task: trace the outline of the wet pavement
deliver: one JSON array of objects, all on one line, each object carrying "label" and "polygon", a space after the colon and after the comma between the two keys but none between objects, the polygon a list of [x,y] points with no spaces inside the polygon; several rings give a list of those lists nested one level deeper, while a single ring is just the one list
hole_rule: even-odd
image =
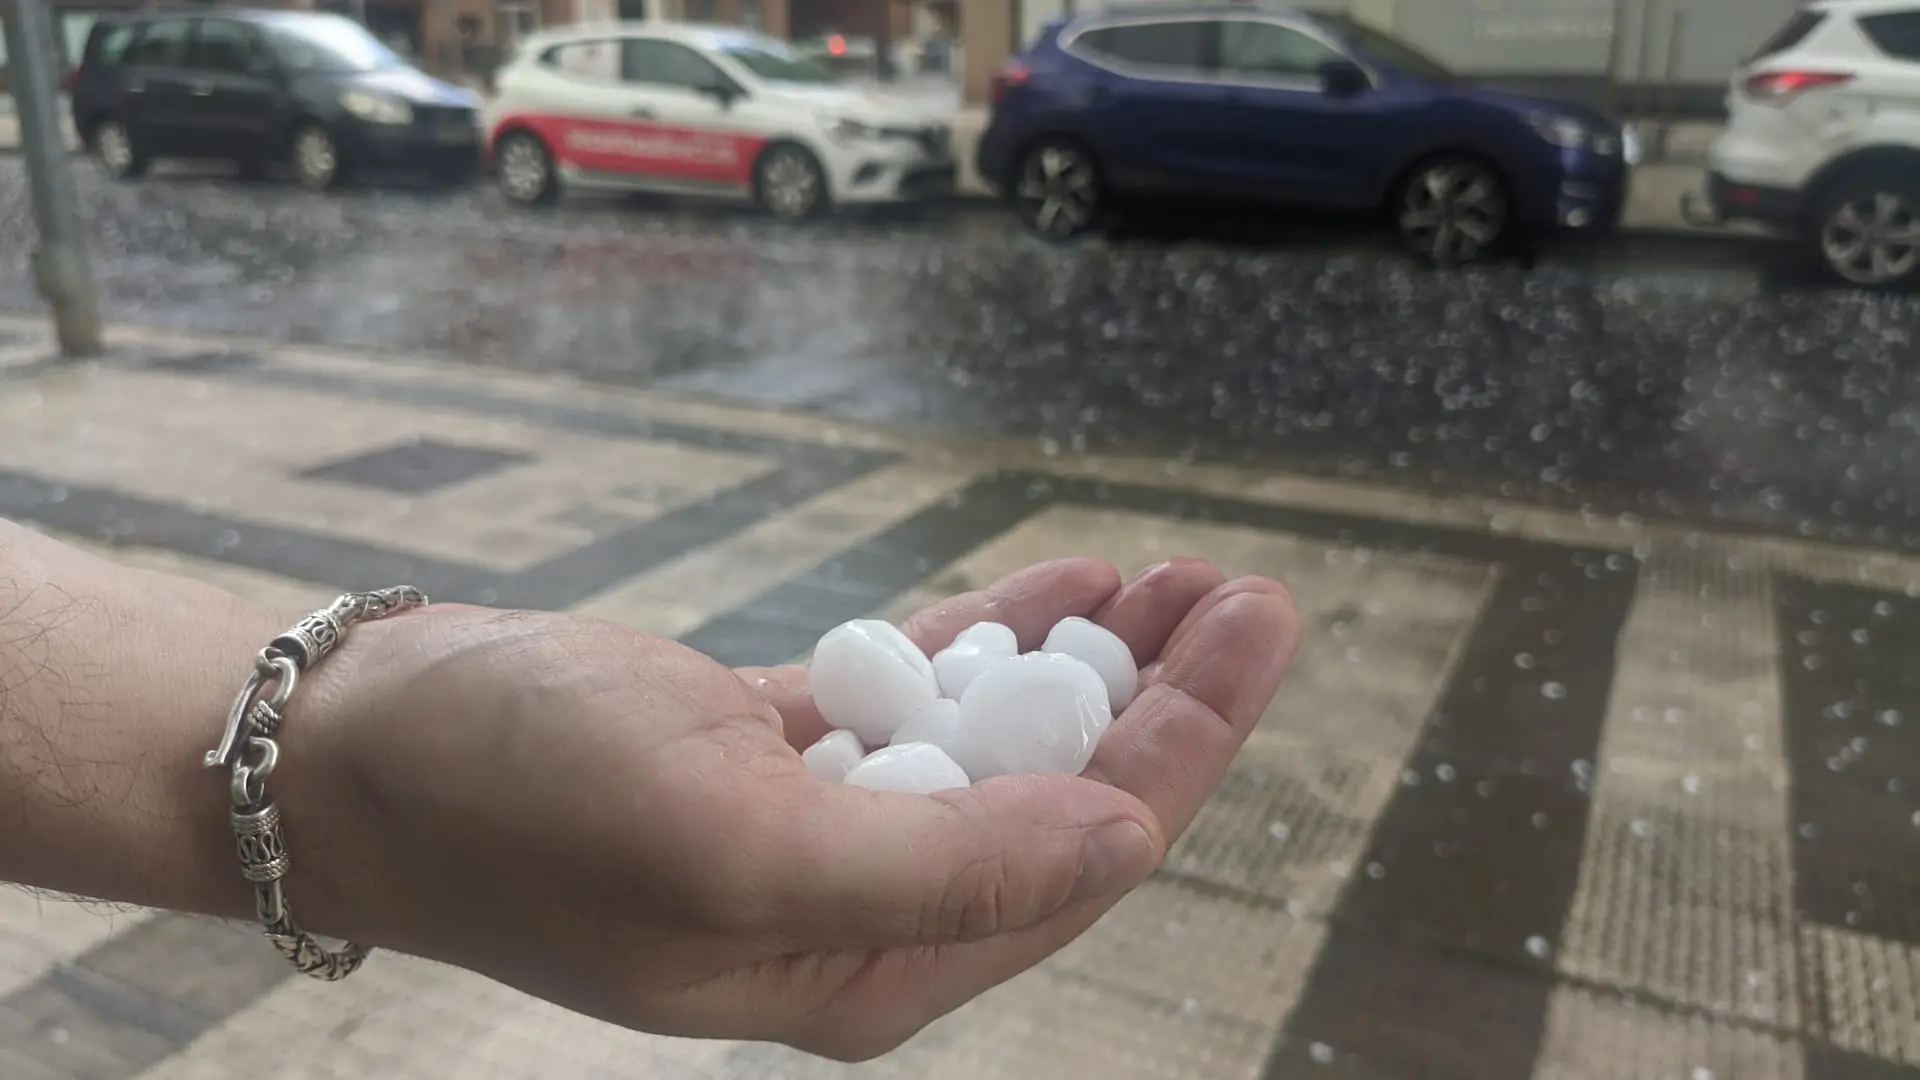
[{"label": "wet pavement", "polygon": [[[1140,235],[1057,250],[1026,237],[989,207],[784,228],[735,211],[643,203],[577,203],[543,215],[510,210],[487,188],[453,195],[390,189],[314,199],[286,187],[178,177],[115,188],[82,166],[82,197],[96,219],[98,267],[114,317],[151,324],[356,347],[424,350],[491,365],[678,390],[894,424],[1027,436],[1047,446],[1217,460],[1450,491],[1902,549],[1920,548],[1920,418],[1913,335],[1920,299],[1804,287],[1787,248],[1749,242],[1639,238],[1448,275],[1425,272],[1360,227],[1274,219],[1236,243],[1241,224],[1155,217]],[[25,228],[18,163],[0,160],[0,233]],[[0,264],[0,305],[25,310],[34,302],[23,258]]]},{"label": "wet pavement", "polygon": [[[1255,228],[1160,216],[1121,240],[1050,249],[983,209],[782,228],[733,212],[617,203],[516,214],[484,190],[452,196],[391,190],[316,199],[283,187],[179,177],[115,188],[82,171],[110,312],[120,325],[109,360],[73,369],[47,362],[42,319],[0,317],[0,512],[148,565],[298,608],[374,577],[418,583],[438,599],[578,610],[671,636],[733,664],[787,660],[845,617],[900,614],[1039,558],[1078,552],[1134,569],[1179,552],[1292,583],[1308,634],[1293,676],[1220,789],[1154,880],[1081,941],[870,1067],[849,1070],[763,1046],[645,1038],[584,1021],[455,971],[384,954],[347,985],[307,984],[242,930],[145,912],[98,911],[0,890],[0,1079],[221,1080],[232,1077],[1118,1080],[1659,1080],[1909,1080],[1920,1075],[1920,688],[1907,661],[1920,638],[1920,494],[1912,336],[1920,300],[1806,289],[1776,248],[1635,240],[1454,274],[1428,274],[1353,227],[1275,219]],[[17,163],[0,160],[0,236],[25,229]],[[35,308],[21,257],[0,258],[0,310]]]}]

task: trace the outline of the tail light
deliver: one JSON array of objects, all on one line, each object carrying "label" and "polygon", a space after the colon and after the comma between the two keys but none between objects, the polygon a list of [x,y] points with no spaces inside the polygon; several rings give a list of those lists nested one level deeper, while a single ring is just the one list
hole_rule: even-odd
[{"label": "tail light", "polygon": [[827,50],[829,54],[836,57],[843,56],[847,51],[847,43],[844,37],[838,34],[828,36],[827,43]]},{"label": "tail light", "polygon": [[64,92],[72,93],[80,77],[80,69],[77,67],[68,71],[63,78],[61,83],[61,87]]},{"label": "tail light", "polygon": [[1850,82],[1855,77],[1851,73],[1796,70],[1771,72],[1751,77],[1743,85],[1744,95],[1759,101],[1771,103],[1783,102],[1809,90],[1837,86]]},{"label": "tail light", "polygon": [[1011,89],[1025,85],[1031,76],[1031,70],[1024,64],[1017,60],[1011,60],[1001,67],[992,78],[990,94],[990,101],[997,106]]}]

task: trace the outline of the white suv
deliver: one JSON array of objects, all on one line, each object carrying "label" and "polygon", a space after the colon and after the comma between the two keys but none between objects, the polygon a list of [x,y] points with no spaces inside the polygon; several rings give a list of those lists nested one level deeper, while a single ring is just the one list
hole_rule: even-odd
[{"label": "white suv", "polygon": [[499,187],[509,200],[523,205],[551,201],[564,186],[713,196],[749,200],[782,217],[803,218],[838,204],[902,202],[950,194],[956,177],[949,126],[926,112],[850,87],[779,40],[738,28],[648,22],[575,26],[529,35],[496,78],[497,96],[487,110],[488,144]]},{"label": "white suv", "polygon": [[1910,285],[1920,281],[1920,0],[1814,0],[1799,10],[1735,76],[1728,100],[1730,123],[1711,151],[1709,189],[1716,218],[1746,220],[1791,230],[1807,242],[1829,271],[1844,281],[1863,286]]}]

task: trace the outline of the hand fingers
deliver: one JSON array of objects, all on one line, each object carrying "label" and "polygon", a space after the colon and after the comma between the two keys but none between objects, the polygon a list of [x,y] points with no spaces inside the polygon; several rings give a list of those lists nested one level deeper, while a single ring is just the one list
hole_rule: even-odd
[{"label": "hand fingers", "polygon": [[1299,644],[1299,621],[1289,593],[1279,583],[1259,578],[1244,578],[1223,587],[1221,598],[1170,649],[1153,680],[1101,741],[1088,774],[1143,800],[1167,830],[1170,841],[1180,835],[1218,784],[1235,755],[1274,698]]},{"label": "hand fingers", "polygon": [[1014,572],[984,589],[958,595],[918,612],[900,625],[902,630],[930,655],[948,646],[961,631],[981,621],[999,622],[1013,629],[1023,651],[1037,648],[1055,623],[1069,616],[1090,616],[1122,587],[1118,573],[1111,565],[1093,559],[1069,558],[1049,561]]},{"label": "hand fingers", "polygon": [[1117,636],[1130,647],[1137,664],[1146,665],[1158,660],[1175,630],[1194,607],[1226,581],[1223,574],[1212,564],[1202,559],[1176,558],[1147,568],[1126,585],[1091,618]]},{"label": "hand fingers", "polygon": [[1118,896],[1148,877],[1165,852],[1158,824],[1137,798],[1076,776],[998,777],[975,787],[919,796],[819,784],[789,815],[780,836],[752,855],[773,890],[766,894],[777,945],[793,951],[911,947],[977,941],[1035,926],[1074,901]]},{"label": "hand fingers", "polygon": [[[1274,695],[1299,643],[1298,619],[1285,588],[1265,579],[1241,579],[1171,648],[1158,677],[1104,737],[1088,775],[1140,798],[1160,824],[1167,844],[1176,840],[1214,789]],[[949,951],[935,970],[916,980],[910,993],[897,986],[882,999],[865,999],[857,991],[836,1002],[876,1028],[906,1034],[1042,960],[1087,929],[1118,900],[1111,897],[1072,902],[1051,918],[1026,930]]]},{"label": "hand fingers", "polygon": [[[902,624],[902,630],[930,655],[946,647],[964,629],[982,620],[1000,622],[1014,630],[1024,649],[1036,648],[1054,624],[1071,615],[1091,615],[1120,590],[1118,574],[1110,565],[1093,559],[1069,558],[1040,563],[1015,572],[984,588],[951,598],[918,612]],[[775,668],[743,668],[736,673],[763,694],[782,716],[788,743],[801,751],[831,730],[812,702],[804,666],[791,665]]]}]

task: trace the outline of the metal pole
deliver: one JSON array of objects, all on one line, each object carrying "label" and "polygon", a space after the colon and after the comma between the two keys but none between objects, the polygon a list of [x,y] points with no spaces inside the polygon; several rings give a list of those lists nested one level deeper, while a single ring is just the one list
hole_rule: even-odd
[{"label": "metal pole", "polygon": [[55,58],[59,56],[46,0],[11,0],[0,5],[21,142],[40,240],[32,258],[38,290],[51,307],[60,349],[67,358],[95,355],[102,349],[99,300],[85,252],[82,223],[59,113]]},{"label": "metal pole", "polygon": [[1667,49],[1664,79],[1660,95],[1658,129],[1654,156],[1656,160],[1666,160],[1674,109],[1673,97],[1678,74],[1681,38],[1685,25],[1685,13],[1677,10],[1671,14],[1671,33]]},{"label": "metal pole", "polygon": [[1636,81],[1634,97],[1635,111],[1643,115],[1647,112],[1647,93],[1650,88],[1648,78],[1651,65],[1657,22],[1656,17],[1656,0],[1645,0],[1640,11],[1640,22],[1641,36],[1639,58],[1636,67]]},{"label": "metal pole", "polygon": [[1623,58],[1622,35],[1626,25],[1630,0],[1615,0],[1614,9],[1608,40],[1608,49],[1605,76],[1605,110],[1609,116],[1617,117],[1620,105],[1619,96],[1619,86],[1620,66]]}]

